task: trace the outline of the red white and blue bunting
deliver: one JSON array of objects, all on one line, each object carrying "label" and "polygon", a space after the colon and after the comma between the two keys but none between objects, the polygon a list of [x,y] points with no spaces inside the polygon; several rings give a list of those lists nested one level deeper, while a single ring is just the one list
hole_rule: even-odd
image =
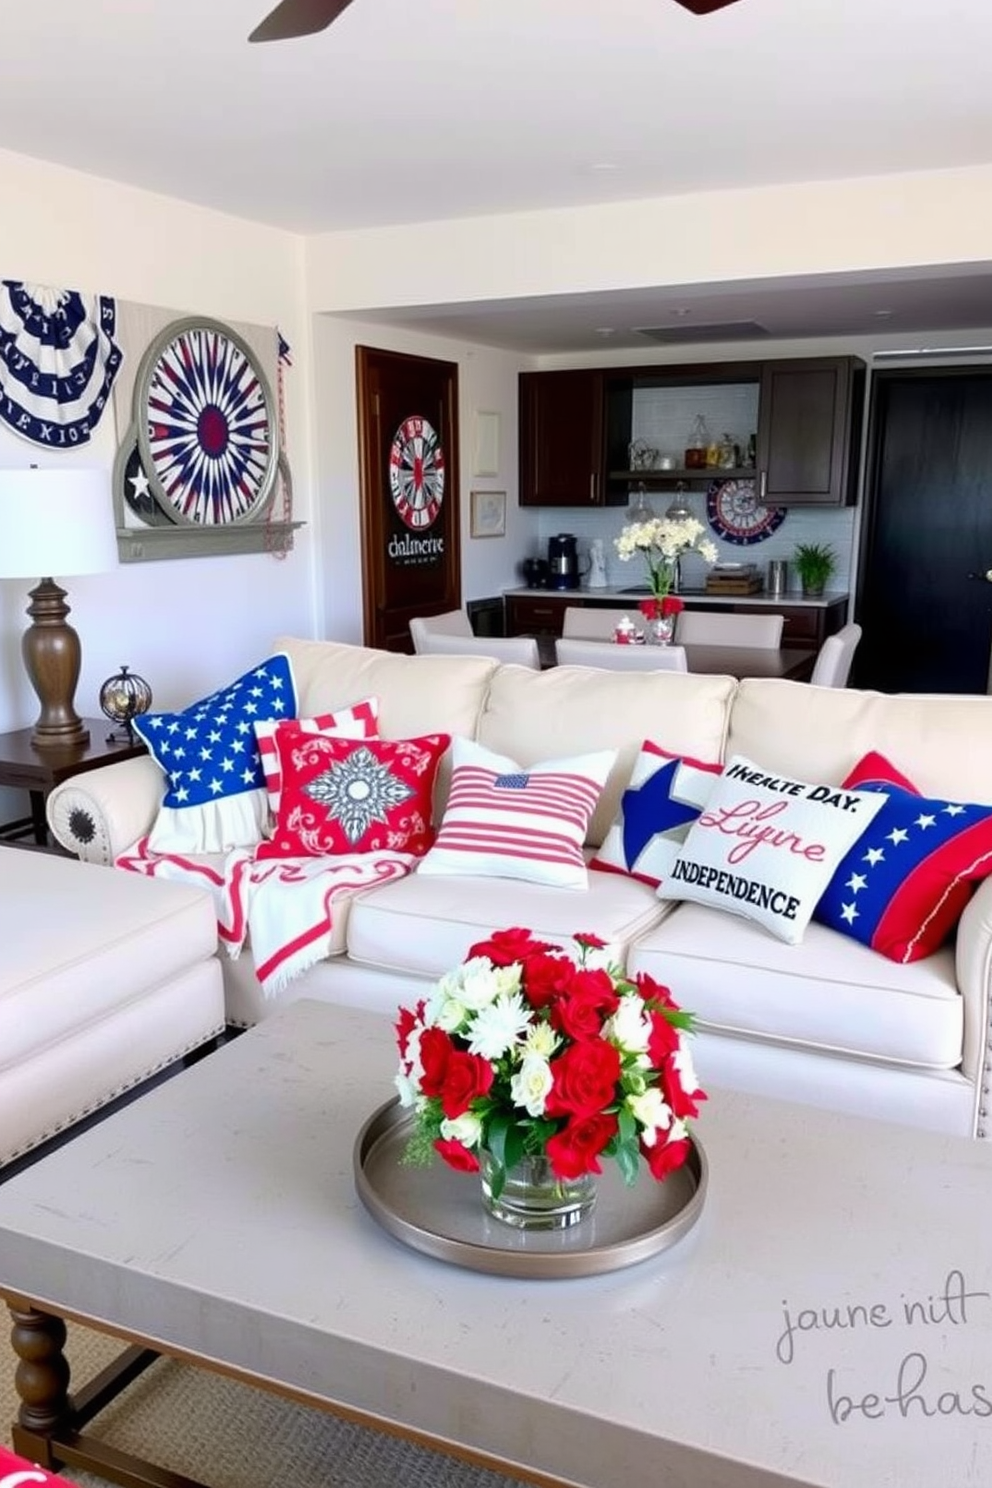
[{"label": "red white and blue bunting", "polygon": [[68,449],[88,443],[109,401],[113,383],[124,357],[115,340],[116,306],[113,298],[5,280],[0,281],[0,419],[22,438],[51,449]]}]

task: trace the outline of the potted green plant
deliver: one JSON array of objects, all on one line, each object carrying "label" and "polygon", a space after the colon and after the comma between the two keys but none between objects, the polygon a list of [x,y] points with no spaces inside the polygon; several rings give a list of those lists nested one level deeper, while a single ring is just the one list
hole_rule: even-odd
[{"label": "potted green plant", "polygon": [[801,543],[796,546],[793,556],[793,565],[800,577],[803,595],[807,597],[820,597],[824,592],[827,582],[837,569],[837,560],[834,551],[829,545],[814,543]]}]

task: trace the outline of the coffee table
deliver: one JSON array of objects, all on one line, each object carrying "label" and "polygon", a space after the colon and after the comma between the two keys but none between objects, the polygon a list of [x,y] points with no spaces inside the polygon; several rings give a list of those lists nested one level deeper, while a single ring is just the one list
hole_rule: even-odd
[{"label": "coffee table", "polygon": [[628,1269],[582,1278],[533,1281],[486,1275],[417,1253],[381,1229],[356,1198],[352,1168],[353,1139],[366,1117],[390,1095],[394,1058],[390,1021],[376,1015],[301,1000],[0,1187],[0,1290],[14,1313],[23,1405],[14,1448],[37,1461],[87,1465],[127,1483],[167,1481],[124,1476],[72,1439],[58,1317],[79,1319],[134,1341],[539,1480],[606,1488],[658,1483],[686,1488],[935,1488],[986,1488],[992,1477],[992,1150],[984,1144],[732,1093],[714,1091],[697,1128],[709,1162],[709,1189],[700,1223],[672,1249]]}]

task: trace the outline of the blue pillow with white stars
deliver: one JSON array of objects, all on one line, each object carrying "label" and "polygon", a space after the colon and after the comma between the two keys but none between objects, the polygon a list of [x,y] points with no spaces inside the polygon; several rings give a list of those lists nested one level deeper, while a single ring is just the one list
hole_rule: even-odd
[{"label": "blue pillow with white stars", "polygon": [[168,780],[162,806],[148,839],[148,848],[159,853],[222,853],[236,847],[253,847],[262,840],[268,823],[268,800],[255,727],[256,722],[297,718],[297,690],[288,655],[277,653],[258,664],[227,685],[179,712],[147,713],[134,719],[134,726]]},{"label": "blue pillow with white stars", "polygon": [[886,797],[882,808],[839,864],[815,910],[814,919],[861,942],[887,958],[905,964],[934,954],[952,933],[978,881],[992,873],[992,806],[924,797],[903,773],[882,755],[874,751],[865,756],[844,781],[844,787],[877,792]]}]

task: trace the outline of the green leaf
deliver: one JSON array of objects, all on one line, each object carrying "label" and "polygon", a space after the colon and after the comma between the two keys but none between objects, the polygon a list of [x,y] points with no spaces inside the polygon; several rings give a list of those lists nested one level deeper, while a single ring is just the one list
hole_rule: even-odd
[{"label": "green leaf", "polygon": [[638,1146],[636,1142],[622,1142],[617,1145],[615,1156],[623,1181],[629,1186],[633,1186],[636,1182],[639,1174],[640,1158]]}]

